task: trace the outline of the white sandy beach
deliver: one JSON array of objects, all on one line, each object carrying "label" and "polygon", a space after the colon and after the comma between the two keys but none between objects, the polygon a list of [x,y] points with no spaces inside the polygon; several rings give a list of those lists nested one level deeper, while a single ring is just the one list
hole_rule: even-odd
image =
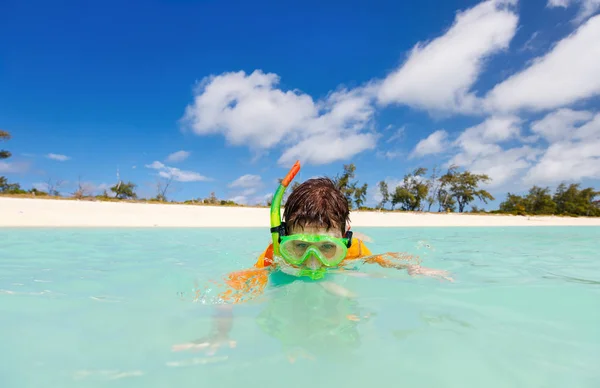
[{"label": "white sandy beach", "polygon": [[[269,209],[265,208],[184,205],[176,204],[156,204],[42,199],[12,198],[0,198],[0,227],[265,227],[269,227]],[[495,215],[417,213],[366,212],[351,212],[351,222],[353,227],[436,227],[509,226],[600,226],[600,218],[581,218],[542,216],[538,217]]]}]

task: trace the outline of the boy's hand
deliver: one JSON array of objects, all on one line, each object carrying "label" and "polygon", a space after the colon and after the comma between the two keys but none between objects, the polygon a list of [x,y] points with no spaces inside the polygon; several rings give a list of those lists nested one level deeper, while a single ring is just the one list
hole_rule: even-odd
[{"label": "boy's hand", "polygon": [[433,277],[439,277],[451,282],[455,281],[450,277],[448,272],[444,270],[440,270],[423,267],[416,265],[414,266],[409,266],[407,269],[408,274],[412,276],[417,275],[421,275]]},{"label": "boy's hand", "polygon": [[210,356],[216,354],[217,350],[222,347],[228,345],[231,349],[235,348],[237,344],[235,340],[232,340],[227,337],[227,335],[221,335],[217,334],[206,338],[186,343],[173,345],[172,347],[172,351],[183,351],[187,350],[198,351],[207,349],[208,350],[207,354]]},{"label": "boy's hand", "polygon": [[357,295],[348,289],[338,284],[328,281],[324,281],[319,283],[319,285],[327,291],[334,295],[346,298],[355,298],[356,296]]},{"label": "boy's hand", "polygon": [[174,345],[172,347],[172,351],[177,351],[190,350],[197,351],[205,349],[208,349],[208,355],[213,356],[219,348],[228,344],[230,348],[235,348],[237,344],[236,341],[230,339],[229,336],[232,326],[233,318],[231,305],[218,305],[215,311],[216,313],[213,319],[213,328],[208,336],[198,340],[186,343]]},{"label": "boy's hand", "polygon": [[406,269],[410,276],[421,275],[442,278],[451,282],[455,281],[449,276],[448,271],[432,269],[420,266],[420,260],[416,257],[407,253],[395,252],[387,252],[387,253],[370,256],[362,259],[365,263],[376,264],[382,267],[387,268]]}]

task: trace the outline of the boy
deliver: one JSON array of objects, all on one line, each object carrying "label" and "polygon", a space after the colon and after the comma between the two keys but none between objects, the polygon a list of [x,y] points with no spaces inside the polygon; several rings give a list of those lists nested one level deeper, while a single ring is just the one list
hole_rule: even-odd
[{"label": "boy", "polygon": [[219,308],[213,334],[204,340],[176,346],[174,350],[210,347],[214,351],[223,344],[229,342],[230,346],[235,346],[234,342],[228,340],[228,333],[231,328],[231,308],[226,305],[230,303],[240,303],[262,294],[268,283],[276,286],[290,283],[297,280],[318,281],[327,290],[339,296],[350,296],[351,292],[336,284],[321,280],[330,272],[346,271],[345,266],[356,264],[376,264],[387,268],[406,269],[410,275],[439,276],[451,281],[445,271],[434,270],[407,263],[411,256],[392,253],[373,255],[361,239],[353,237],[349,227],[349,208],[347,200],[331,180],[327,178],[310,179],[302,183],[292,192],[287,200],[284,211],[285,223],[281,222],[280,205],[285,190],[300,168],[297,162],[282,182],[275,193],[271,207],[271,232],[273,241],[259,257],[253,268],[229,274],[225,282],[230,288],[219,295],[219,299],[226,304]]},{"label": "boy", "polygon": [[[349,216],[350,212],[347,200],[331,179],[325,178],[309,179],[298,186],[290,195],[285,205],[284,214],[285,222],[281,222],[280,203],[285,190],[300,168],[297,161],[275,193],[271,207],[271,231],[273,241],[260,256],[252,269],[231,273],[225,283],[232,288],[221,295],[222,301],[238,303],[248,296],[253,297],[263,292],[269,280],[276,285],[288,283],[300,279],[320,280],[329,272],[345,271],[345,266],[355,264],[377,264],[386,268],[406,269],[410,275],[438,276],[452,281],[445,271],[435,270],[406,262],[414,257],[397,253],[373,255],[361,239],[355,238],[350,230]],[[330,287],[341,288],[325,283]]]}]

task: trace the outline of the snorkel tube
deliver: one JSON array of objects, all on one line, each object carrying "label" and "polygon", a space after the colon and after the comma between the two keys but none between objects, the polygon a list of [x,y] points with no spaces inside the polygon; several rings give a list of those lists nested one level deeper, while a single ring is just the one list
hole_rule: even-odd
[{"label": "snorkel tube", "polygon": [[296,160],[296,162],[279,185],[273,197],[270,212],[270,220],[273,250],[274,255],[279,255],[279,240],[281,223],[281,215],[280,211],[282,199],[286,189],[300,169],[300,162]]}]

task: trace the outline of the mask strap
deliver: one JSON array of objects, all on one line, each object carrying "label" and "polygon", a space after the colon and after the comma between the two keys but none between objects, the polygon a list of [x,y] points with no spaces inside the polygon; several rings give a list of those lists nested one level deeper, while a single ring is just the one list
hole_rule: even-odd
[{"label": "mask strap", "polygon": [[278,240],[279,244],[281,242],[281,238],[282,236],[286,236],[286,224],[285,222],[281,222],[279,226],[271,227],[270,230],[271,233],[278,233]]},{"label": "mask strap", "polygon": [[350,230],[349,229],[346,233],[345,238],[349,239],[348,240],[347,244],[347,248],[350,248],[352,244],[352,240],[353,232]]}]

